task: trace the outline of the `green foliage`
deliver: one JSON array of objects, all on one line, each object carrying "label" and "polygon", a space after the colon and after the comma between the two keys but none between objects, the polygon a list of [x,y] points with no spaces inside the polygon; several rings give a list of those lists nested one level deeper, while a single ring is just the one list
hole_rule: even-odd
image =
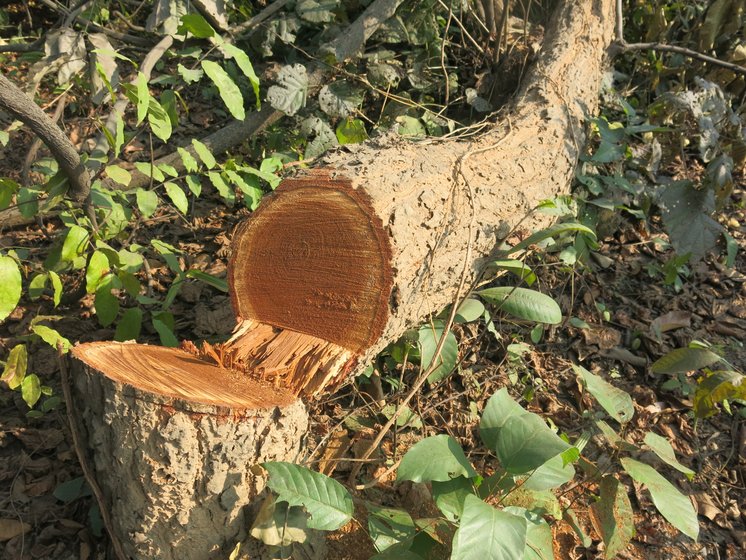
[{"label": "green foliage", "polygon": [[551,297],[536,291],[523,288],[505,287],[496,287],[479,290],[476,294],[486,301],[495,305],[500,309],[520,319],[550,324],[559,324],[562,319],[562,314],[558,304]]}]

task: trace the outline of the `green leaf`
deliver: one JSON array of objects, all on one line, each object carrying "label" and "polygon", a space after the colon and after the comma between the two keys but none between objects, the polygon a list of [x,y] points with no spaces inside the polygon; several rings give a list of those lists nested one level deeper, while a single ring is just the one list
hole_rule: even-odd
[{"label": "green leaf", "polygon": [[4,210],[7,209],[11,202],[13,197],[20,188],[20,185],[11,179],[0,177],[0,210]]},{"label": "green leaf", "polygon": [[172,133],[172,128],[171,119],[168,113],[158,101],[151,97],[149,105],[148,115],[148,121],[154,135],[164,142],[166,142],[170,137]]},{"label": "green leaf", "polygon": [[705,348],[679,348],[668,353],[652,364],[651,369],[654,373],[672,374],[683,373],[701,369],[719,362],[722,358],[714,352]]},{"label": "green leaf", "polygon": [[710,213],[714,211],[715,205],[715,195],[713,189],[704,188],[700,190],[687,180],[667,185],[664,189],[659,202],[665,227],[675,251],[679,255],[691,254],[691,262],[698,261],[714,248],[723,229],[721,225],[710,217]]},{"label": "green leaf", "polygon": [[553,539],[551,527],[539,514],[521,507],[513,506],[504,507],[502,512],[524,517],[527,523],[526,544],[524,551],[524,560],[554,560],[553,547]]},{"label": "green leaf", "polygon": [[699,533],[699,527],[696,513],[690,499],[681,492],[653,468],[641,462],[626,457],[620,459],[624,469],[635,481],[646,486],[650,492],[654,505],[663,516],[673,525],[682,532],[696,541]]},{"label": "green leaf", "polygon": [[523,474],[538,468],[554,457],[569,449],[570,445],[564,441],[549,428],[541,417],[535,414],[526,412],[520,415],[509,418],[498,432],[495,452],[503,468],[511,474]]},{"label": "green leaf", "polygon": [[254,92],[256,100],[256,107],[258,111],[261,107],[260,92],[259,88],[260,84],[259,79],[255,72],[252,64],[247,54],[241,49],[230,43],[224,43],[221,47],[226,55],[233,58],[243,73],[248,79]]},{"label": "green leaf", "polygon": [[8,256],[0,256],[0,321],[2,321],[10,315],[16,307],[21,297],[22,283],[22,277],[17,262],[12,258]]},{"label": "green leaf", "polygon": [[223,279],[218,278],[212,275],[196,269],[191,269],[186,272],[186,276],[203,282],[225,293],[229,291],[227,282]]},{"label": "green leaf", "polygon": [[[344,80],[341,80],[324,86],[320,90],[318,95],[319,105],[322,111],[331,117],[336,118],[340,117],[345,118],[349,116],[362,104],[364,91],[359,87],[355,86]],[[359,121],[361,125],[363,121]]]},{"label": "green leaf", "polygon": [[165,89],[160,96],[160,104],[168,116],[172,127],[178,126],[179,122],[178,106],[177,101],[177,94],[171,89]]},{"label": "green leaf", "polygon": [[269,479],[266,485],[278,495],[278,501],[285,501],[290,505],[303,506],[309,514],[308,527],[315,529],[329,531],[338,529],[351,520],[353,512],[353,504],[351,495],[340,483],[322,474],[310,470],[304,467],[285,462],[266,462],[261,464],[269,474]]},{"label": "green leaf", "polygon": [[365,503],[368,511],[368,533],[377,551],[381,552],[401,543],[411,546],[411,542],[418,532],[416,525],[409,513],[403,510],[392,508],[383,507],[370,503]]},{"label": "green leaf", "polygon": [[216,165],[216,161],[212,153],[208,147],[203,143],[199,140],[195,138],[196,139],[192,139],[192,144],[197,154],[200,159],[208,169],[213,169]]},{"label": "green leaf", "polygon": [[746,383],[744,383],[744,376],[738,372],[725,370],[727,371],[715,371],[698,380],[698,385],[694,397],[694,409],[695,415],[699,418],[705,418],[718,412],[716,406],[726,400],[738,399],[746,400]]},{"label": "green leaf", "polygon": [[306,21],[314,23],[328,23],[335,20],[335,16],[334,11],[338,8],[339,0],[301,0],[295,5],[296,12],[300,18]]},{"label": "green leaf", "polygon": [[224,180],[220,173],[216,172],[209,172],[208,176],[211,182],[221,196],[229,206],[233,206],[235,203],[235,192]]},{"label": "green leaf", "polygon": [[526,544],[527,522],[525,518],[498,510],[483,502],[475,496],[466,496],[463,513],[459,527],[454,536],[451,560],[523,560]]},{"label": "green leaf", "polygon": [[[432,325],[425,325],[420,328],[418,334],[422,367],[425,371],[431,366],[439,342],[444,333],[444,326],[442,322],[437,321]],[[450,330],[447,335],[441,352],[437,359],[437,365],[428,377],[428,383],[435,383],[449,375],[456,365],[458,357],[458,344],[454,334]]]},{"label": "green leaf", "polygon": [[47,273],[41,273],[35,275],[32,279],[29,284],[28,290],[29,298],[34,301],[40,298],[43,294],[45,288],[47,284],[49,278]]},{"label": "green leaf", "polygon": [[590,236],[594,239],[596,238],[595,231],[582,224],[574,222],[565,222],[556,224],[533,234],[515,246],[508,250],[509,254],[525,249],[546,239],[558,236],[571,232],[582,232]]},{"label": "green leaf", "polygon": [[60,257],[62,262],[72,263],[75,267],[78,258],[84,254],[88,246],[89,234],[85,229],[77,225],[72,225],[66,235],[63,244]]},{"label": "green leaf", "polygon": [[110,265],[106,254],[99,250],[95,250],[89,261],[86,273],[86,290],[89,295],[95,293],[101,280],[110,270]]},{"label": "green leaf", "polygon": [[233,117],[238,120],[244,120],[245,116],[245,111],[243,105],[243,98],[239,88],[224,69],[218,64],[212,61],[204,60],[201,63],[202,68],[217,88],[223,101]]},{"label": "green leaf", "polygon": [[442,434],[423,439],[409,449],[402,459],[397,474],[397,480],[409,480],[415,482],[424,482],[437,481],[444,482],[460,476],[471,478],[477,474],[472,467],[459,444],[449,435]]},{"label": "green leaf", "polygon": [[295,543],[304,543],[308,540],[307,521],[308,515],[301,506],[290,506],[285,502],[276,500],[274,496],[270,494],[264,500],[251,528],[250,535],[270,547],[290,547]]},{"label": "green leaf", "polygon": [[115,156],[119,154],[124,143],[124,122],[120,112],[116,111],[115,114],[115,124],[116,130],[114,148],[114,154]]},{"label": "green leaf", "polygon": [[168,312],[161,312],[152,316],[152,325],[158,334],[162,345],[168,347],[178,347],[179,343],[174,333],[174,322],[173,315]]},{"label": "green leaf", "polygon": [[485,300],[496,305],[502,310],[521,319],[550,324],[559,324],[562,319],[561,309],[554,299],[542,293],[524,288],[517,288],[506,286],[481,290],[475,293]]},{"label": "green leaf", "polygon": [[365,123],[360,119],[350,119],[348,118],[339,123],[336,129],[336,135],[340,145],[361,143],[368,139],[368,135],[366,130]]},{"label": "green leaf", "polygon": [[131,178],[131,174],[125,169],[116,165],[108,165],[105,169],[107,176],[116,182],[120,184],[126,186],[130,184]]},{"label": "green leaf", "polygon": [[36,404],[41,396],[41,384],[37,374],[31,374],[23,378],[21,385],[21,390],[22,398],[31,409]]},{"label": "green leaf", "polygon": [[172,182],[164,182],[164,187],[168,196],[179,211],[183,214],[187,214],[189,204],[185,193],[179,186]]},{"label": "green leaf", "polygon": [[592,504],[590,509],[591,519],[596,530],[601,536],[605,545],[604,556],[608,559],[614,558],[625,549],[635,534],[634,517],[632,507],[625,488],[614,476],[609,475],[603,477],[600,483],[600,498],[598,502]]},{"label": "green leaf", "polygon": [[182,147],[177,147],[178,152],[184,165],[185,170],[189,173],[197,172],[199,164],[189,151]]},{"label": "green leaf", "polygon": [[148,81],[146,77],[142,72],[138,72],[136,80],[136,91],[137,101],[136,105],[137,109],[137,125],[141,124],[147,115],[151,97],[148,88]]},{"label": "green leaf", "polygon": [[462,515],[465,500],[467,496],[474,495],[474,489],[472,481],[462,476],[460,476],[444,482],[434,481],[431,482],[432,492],[433,499],[436,505],[448,520],[455,523]]},{"label": "green leaf", "polygon": [[182,15],[177,29],[177,33],[184,36],[187,32],[192,34],[194,37],[203,39],[212,37],[215,35],[215,31],[205,18],[198,13],[195,12]]},{"label": "green leaf", "polygon": [[514,400],[510,397],[506,388],[503,388],[498,391],[489,399],[481,417],[479,429],[481,438],[486,447],[494,451],[497,446],[498,436],[499,432],[512,417],[519,416],[528,412]]},{"label": "green leaf", "polygon": [[631,420],[634,414],[634,405],[631,396],[625,391],[615,387],[600,377],[592,373],[583,367],[579,366],[573,365],[573,369],[580,378],[587,389],[596,399],[606,412],[619,423],[623,424]]},{"label": "green leaf", "polygon": [[58,274],[53,271],[49,271],[49,276],[52,284],[53,290],[53,298],[54,306],[56,307],[60,304],[63,289],[61,280]]},{"label": "green leaf", "polygon": [[467,323],[475,321],[481,318],[485,311],[484,305],[477,298],[468,298],[462,302],[456,312],[454,320],[457,323]]},{"label": "green leaf", "polygon": [[185,177],[185,181],[189,189],[195,197],[199,197],[201,193],[202,189],[202,185],[199,176],[190,174]]},{"label": "green leaf", "polygon": [[39,190],[22,187],[18,191],[16,201],[19,212],[20,211],[21,215],[27,218],[33,218],[38,212],[38,199],[40,192]]},{"label": "green leaf", "polygon": [[397,131],[401,136],[413,138],[423,138],[427,136],[427,132],[425,127],[421,120],[417,118],[405,115],[396,118],[397,124],[398,122]]},{"label": "green leaf", "polygon": [[106,327],[110,325],[117,317],[119,310],[119,301],[117,297],[112,294],[114,274],[109,274],[100,280],[95,293],[94,306],[98,320],[101,326]]},{"label": "green leaf", "polygon": [[550,489],[557,488],[573,479],[575,475],[575,470],[572,464],[566,464],[561,453],[548,461],[539,467],[527,477],[521,488],[539,492]]},{"label": "green leaf", "polygon": [[4,381],[11,390],[18,388],[21,384],[27,372],[28,355],[26,345],[20,344],[12,348],[5,363],[3,373],[0,377],[0,381]]},{"label": "green leaf", "polygon": [[204,74],[202,70],[198,68],[192,69],[187,68],[180,63],[177,66],[177,70],[184,81],[188,84],[199,82]]},{"label": "green leaf", "polygon": [[135,167],[138,171],[147,176],[153,178],[157,182],[161,182],[165,180],[165,176],[159,168],[151,163],[147,162],[136,162]]},{"label": "green leaf", "polygon": [[46,326],[37,324],[32,327],[32,332],[41,338],[46,343],[56,350],[61,346],[61,345],[65,353],[72,348],[72,344],[68,339],[64,337],[56,330]]},{"label": "green leaf", "polygon": [[142,325],[143,311],[139,308],[135,307],[126,310],[117,324],[114,340],[117,341],[122,342],[130,340],[137,340],[140,335]]},{"label": "green leaf", "polygon": [[284,66],[279,70],[277,78],[277,84],[270,87],[267,92],[267,100],[273,108],[283,112],[290,116],[296,114],[301,108],[305,106],[308,92],[308,76],[305,67],[299,64],[290,65]]},{"label": "green leaf", "polygon": [[158,204],[158,198],[155,192],[139,188],[136,190],[136,199],[138,208],[143,216],[146,218],[150,218],[156,211]]},{"label": "green leaf", "polygon": [[528,286],[533,285],[537,278],[534,272],[523,261],[514,259],[499,259],[501,260],[490,261],[489,266],[505,270],[506,270],[518,276],[520,279],[525,281]]},{"label": "green leaf", "polygon": [[695,472],[681,464],[677,459],[673,448],[669,441],[661,436],[652,432],[648,432],[645,436],[644,441],[647,446],[662,460],[673,468],[686,475],[689,480],[693,479]]}]

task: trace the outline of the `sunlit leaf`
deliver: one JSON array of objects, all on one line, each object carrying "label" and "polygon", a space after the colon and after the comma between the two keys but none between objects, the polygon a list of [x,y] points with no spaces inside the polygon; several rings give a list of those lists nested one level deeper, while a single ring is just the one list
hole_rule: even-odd
[{"label": "sunlit leaf", "polygon": [[572,365],[573,369],[588,390],[610,416],[618,422],[623,424],[631,420],[634,414],[634,405],[631,396],[627,392],[612,385],[599,376],[592,373],[582,366]]},{"label": "sunlit leaf", "polygon": [[450,331],[448,332],[440,354],[436,359],[435,352],[444,331],[444,324],[436,320],[432,325],[426,324],[419,329],[419,340],[421,360],[421,365],[424,370],[428,369],[433,363],[435,358],[435,367],[428,377],[429,383],[434,383],[444,378],[452,371],[456,364],[458,357],[458,344],[454,334]]},{"label": "sunlit leaf", "polygon": [[601,536],[605,544],[604,555],[607,559],[615,558],[629,543],[635,534],[634,516],[631,504],[625,488],[614,476],[608,475],[602,478],[600,484],[600,499],[595,503],[591,504],[590,517],[596,530]]},{"label": "sunlit leaf", "polygon": [[233,117],[238,120],[244,120],[245,116],[245,111],[243,105],[243,97],[238,87],[225,70],[218,64],[209,60],[202,60],[201,63],[202,68],[215,85],[223,101]]},{"label": "sunlit leaf", "polygon": [[705,348],[679,348],[668,353],[652,364],[651,369],[654,373],[672,374],[681,373],[698,370],[716,363],[722,359],[717,353]]},{"label": "sunlit leaf", "polygon": [[167,194],[170,199],[179,211],[183,214],[187,214],[189,204],[185,193],[179,186],[170,181],[163,184]]},{"label": "sunlit leaf", "polygon": [[681,464],[677,459],[673,448],[670,442],[666,439],[652,432],[648,432],[645,436],[644,441],[647,446],[662,460],[675,469],[686,475],[689,480],[692,480],[696,472]]},{"label": "sunlit leaf", "polygon": [[17,263],[14,259],[8,256],[0,256],[0,322],[8,317],[16,307],[21,298],[22,280],[21,273]]},{"label": "sunlit leaf", "polygon": [[503,560],[523,560],[526,543],[527,522],[525,518],[499,510],[485,503],[475,496],[466,496],[463,512],[458,529],[454,535],[451,560],[484,560],[488,559]]},{"label": "sunlit leaf", "polygon": [[499,309],[517,317],[526,320],[550,324],[559,324],[562,319],[561,309],[554,299],[540,292],[523,288],[505,287],[486,288],[475,293],[491,304],[499,305]]},{"label": "sunlit leaf", "polygon": [[409,480],[415,482],[448,481],[459,476],[470,478],[477,475],[465,455],[460,445],[449,435],[442,434],[423,439],[409,449],[402,459],[397,474],[397,480]]}]

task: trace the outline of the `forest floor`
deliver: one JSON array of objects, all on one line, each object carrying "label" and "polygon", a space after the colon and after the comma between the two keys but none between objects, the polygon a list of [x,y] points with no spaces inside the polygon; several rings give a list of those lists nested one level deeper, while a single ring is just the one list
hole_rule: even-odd
[{"label": "forest floor", "polygon": [[[578,437],[590,397],[582,393],[570,364],[582,363],[587,369],[608,374],[614,384],[634,396],[636,415],[623,432],[628,441],[641,441],[643,433],[652,430],[669,439],[682,463],[698,473],[691,482],[663,464],[661,470],[695,501],[701,525],[700,541],[695,544],[659,517],[646,492],[636,486],[633,497],[637,535],[622,557],[638,559],[743,558],[746,553],[746,420],[736,411],[694,421],[690,397],[660,387],[667,380],[650,373],[649,364],[667,351],[698,339],[722,346],[729,361],[740,371],[746,370],[746,275],[746,193],[736,191],[733,204],[721,218],[741,247],[735,269],[727,270],[713,257],[694,265],[679,292],[648,276],[650,265],[660,262],[652,237],[662,235],[623,221],[614,236],[604,240],[591,266],[569,273],[545,256],[540,289],[559,301],[566,319],[574,315],[592,328],[575,328],[567,322],[547,330],[539,344],[527,345],[522,356],[505,352],[507,343],[529,339],[529,328],[514,324],[497,324],[499,339],[476,324],[463,325],[457,333],[463,360],[458,372],[420,394],[411,408],[423,419],[422,429],[401,429],[385,439],[375,463],[362,471],[363,479],[378,478],[378,483],[358,494],[364,499],[405,508],[422,515],[422,487],[395,484],[389,466],[420,437],[446,432],[460,441],[478,471],[489,472],[492,458],[479,448],[477,432],[479,414],[494,391],[506,385],[516,394],[532,394],[527,407],[549,419],[571,437]],[[64,406],[33,420],[19,393],[2,389],[0,401],[0,557],[12,559],[104,558],[108,543],[97,522],[88,518],[93,501],[81,480],[82,473],[71,442]],[[355,456],[374,437],[385,420],[375,391],[364,391],[350,383],[339,392],[312,404],[311,462],[345,482]],[[207,198],[198,203],[191,223],[162,213],[141,226],[136,235],[144,241],[155,237],[184,250],[189,264],[221,277],[225,274],[231,231],[242,216]],[[73,342],[112,339],[114,330],[99,328],[93,313],[90,295],[73,305],[52,309],[49,301],[27,302],[0,326],[0,344],[4,353],[23,336],[32,317],[54,314],[54,327]],[[173,306],[180,336],[190,340],[219,338],[231,332],[234,320],[228,297],[195,280],[186,283]],[[584,548],[566,521],[554,523],[556,558],[599,558],[598,537],[586,514],[588,495],[568,493],[564,499],[571,500],[593,545]],[[376,553],[371,541],[358,523],[352,523],[328,539],[328,558],[365,559]],[[60,394],[60,369],[55,351],[41,342],[32,347],[29,369]],[[39,247],[47,242],[39,226],[2,232],[0,245]],[[150,287],[157,291],[167,290],[167,270],[151,269]],[[604,461],[594,437],[583,453],[590,461]],[[385,404],[396,404],[402,393],[386,390]],[[654,328],[662,322],[676,326],[658,338]],[[6,152],[2,173],[13,170],[13,154]],[[43,225],[48,235],[60,226],[52,219]],[[635,351],[627,349],[633,335],[643,342]],[[156,333],[145,333],[146,341],[157,343]],[[24,154],[24,146],[17,145],[17,155]]]}]

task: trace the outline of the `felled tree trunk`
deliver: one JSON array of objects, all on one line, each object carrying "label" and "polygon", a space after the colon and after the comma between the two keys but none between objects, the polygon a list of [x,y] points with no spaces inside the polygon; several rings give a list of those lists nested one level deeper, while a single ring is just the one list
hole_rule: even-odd
[{"label": "felled tree trunk", "polygon": [[548,218],[535,214],[523,219],[541,201],[568,192],[584,138],[583,123],[594,114],[614,23],[613,0],[567,1],[560,3],[547,34],[541,54],[505,119],[473,142],[432,140],[416,143],[387,138],[382,144],[370,143],[326,156],[321,167],[284,182],[236,234],[230,276],[234,289],[234,306],[243,323],[230,345],[251,370],[271,364],[266,373],[282,377],[281,384],[296,393],[313,395],[367,366],[373,357],[405,331],[451,303],[463,275],[473,280],[484,258],[519,221],[528,230],[546,225]]},{"label": "felled tree trunk", "polygon": [[[507,116],[475,141],[438,140],[416,143],[389,139],[330,154],[320,168],[286,180],[235,234],[229,272],[232,301],[239,323],[232,339],[220,347],[186,345],[183,351],[131,344],[99,343],[75,347],[74,383],[82,410],[83,430],[107,507],[113,512],[112,529],[130,557],[195,559],[222,555],[246,535],[245,511],[264,484],[250,467],[265,460],[294,460],[308,422],[299,396],[313,397],[359,371],[386,345],[414,325],[451,302],[463,277],[467,282],[479,272],[481,259],[540,201],[567,192],[583,141],[583,124],[595,110],[613,27],[614,0],[565,0],[559,4],[539,59]],[[527,230],[545,224],[547,219],[534,215],[522,223]]]}]

